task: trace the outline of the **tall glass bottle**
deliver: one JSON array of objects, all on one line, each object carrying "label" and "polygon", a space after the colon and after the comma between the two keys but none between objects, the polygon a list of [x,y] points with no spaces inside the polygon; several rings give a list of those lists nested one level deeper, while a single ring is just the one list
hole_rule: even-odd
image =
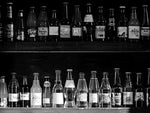
[{"label": "tall glass bottle", "polygon": [[86,13],[84,17],[83,26],[83,37],[84,41],[89,41],[93,42],[94,36],[94,20],[92,12],[92,4],[91,3],[87,3],[86,6],[87,10],[86,8]]},{"label": "tall glass bottle", "polygon": [[97,76],[96,77],[97,71],[91,71],[91,76],[89,86],[89,108],[92,108],[99,107],[99,82]]},{"label": "tall glass bottle", "polygon": [[98,41],[104,41],[106,36],[106,21],[104,17],[104,10],[103,6],[99,6],[98,9],[98,17],[95,23],[95,40]]},{"label": "tall glass bottle", "polygon": [[18,81],[16,77],[16,73],[14,72],[11,73],[12,77],[12,78],[9,83],[8,88],[8,94],[9,92],[8,97],[8,101],[9,107],[19,107],[19,85]]},{"label": "tall glass bottle", "polygon": [[8,104],[7,103],[8,96],[7,85],[5,81],[5,76],[1,76],[0,79],[0,108],[3,107],[7,107]]},{"label": "tall glass bottle", "polygon": [[57,11],[56,10],[52,10],[52,14],[49,24],[49,36],[48,41],[53,41],[57,42],[59,37],[59,22],[57,16]]},{"label": "tall glass bottle", "polygon": [[150,27],[149,18],[148,5],[144,5],[142,6],[143,8],[143,21],[141,27],[141,40],[145,41],[150,40]]},{"label": "tall glass bottle", "polygon": [[64,101],[63,88],[61,79],[60,74],[61,74],[61,70],[55,70],[56,76],[55,83],[53,87],[52,94],[52,100],[53,98],[52,103],[54,105],[52,105],[54,108],[59,107],[64,107]]},{"label": "tall glass bottle", "polygon": [[88,106],[88,90],[86,80],[84,76],[85,75],[82,71],[81,73],[80,71],[79,76],[77,87],[76,98],[77,99],[76,102],[76,106],[79,108],[87,108]]},{"label": "tall glass bottle", "polygon": [[25,76],[23,76],[23,82],[20,93],[20,99],[21,107],[30,107],[30,92],[29,89],[30,91],[28,84],[27,77]]},{"label": "tall glass bottle", "polygon": [[60,24],[60,40],[63,41],[67,41],[71,40],[71,24],[70,23],[68,9],[69,11],[68,7],[69,3],[67,2],[63,2],[63,13],[62,11],[63,16],[61,21]]},{"label": "tall glass bottle", "polygon": [[37,20],[35,12],[35,7],[30,7],[30,9],[27,19],[27,41],[36,41],[37,31]]},{"label": "tall glass bottle", "polygon": [[38,34],[37,41],[46,42],[48,37],[48,26],[49,28],[48,22],[48,18],[46,8],[48,7],[44,6],[41,6],[40,15],[39,13],[38,21],[37,25],[38,23]]},{"label": "tall glass bottle", "polygon": [[74,5],[74,10],[75,12],[74,13],[72,25],[72,31],[71,29],[72,33],[72,37],[74,41],[81,41],[82,39],[82,21],[80,9],[80,5]]},{"label": "tall glass bottle", "polygon": [[43,97],[43,107],[51,107],[51,86],[49,76],[45,76],[44,79],[45,77],[44,85],[43,94],[42,99]]},{"label": "tall glass bottle", "polygon": [[4,41],[3,40],[3,28],[2,15],[2,6],[0,4],[0,42]]},{"label": "tall glass bottle", "polygon": [[40,85],[39,78],[38,80],[39,74],[40,73],[33,73],[34,78],[32,86],[30,90],[30,106],[34,108],[38,108],[42,107],[42,89]]},{"label": "tall glass bottle", "polygon": [[111,88],[108,77],[108,72],[103,72],[103,76],[100,88],[100,107],[104,108],[105,107],[111,107]]},{"label": "tall glass bottle", "polygon": [[75,85],[74,81],[72,77],[72,71],[74,70],[70,69],[67,69],[67,76],[64,89],[64,94],[65,100],[64,107],[66,108],[71,107],[75,107],[75,94],[76,92]]},{"label": "tall glass bottle", "polygon": [[146,69],[148,70],[148,76],[146,90],[145,97],[145,101],[146,105],[145,103],[146,107],[150,107],[150,68]]},{"label": "tall glass bottle", "polygon": [[119,74],[120,76],[120,71],[119,73],[120,68],[114,68],[115,71],[114,82],[112,90],[112,106],[115,107],[121,107],[122,105],[122,89],[120,77]]},{"label": "tall glass bottle", "polygon": [[125,72],[126,77],[124,89],[123,87],[123,106],[126,107],[132,107],[133,105],[133,91],[131,79],[131,72]]},{"label": "tall glass bottle", "polygon": [[135,105],[134,103],[135,107],[144,107],[144,92],[142,84],[142,78],[141,77],[142,73],[136,73],[137,77],[136,83],[135,94],[134,99]]},{"label": "tall glass bottle", "polygon": [[131,10],[132,10],[130,19],[128,25],[128,37],[131,42],[136,42],[140,40],[140,23],[137,17],[137,7],[132,7]]}]

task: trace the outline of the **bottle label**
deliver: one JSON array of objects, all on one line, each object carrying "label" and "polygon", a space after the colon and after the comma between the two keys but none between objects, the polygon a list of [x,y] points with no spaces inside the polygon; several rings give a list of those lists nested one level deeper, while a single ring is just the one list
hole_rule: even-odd
[{"label": "bottle label", "polygon": [[17,40],[24,41],[25,35],[24,36],[24,31],[18,31]]},{"label": "bottle label", "polygon": [[2,27],[2,23],[0,23],[0,42],[2,40],[2,36],[3,32]]},{"label": "bottle label", "polygon": [[93,15],[91,14],[86,14],[84,18],[84,22],[94,22]]},{"label": "bottle label", "polygon": [[144,96],[143,92],[136,92],[135,95],[135,101],[140,101],[138,100],[143,101],[144,101]]},{"label": "bottle label", "polygon": [[66,80],[65,87],[66,88],[75,88],[74,80]]},{"label": "bottle label", "polygon": [[43,98],[43,104],[50,104],[50,98]]},{"label": "bottle label", "polygon": [[102,97],[102,103],[108,104],[111,103],[111,93],[102,93],[101,97],[102,95],[101,99]]},{"label": "bottle label", "polygon": [[25,94],[20,93],[20,100],[29,100],[29,93],[23,93]]},{"label": "bottle label", "polygon": [[77,98],[78,101],[83,102],[87,102],[87,93],[80,93]]},{"label": "bottle label", "polygon": [[31,93],[31,105],[34,106],[41,106],[42,104],[42,94],[40,93]]},{"label": "bottle label", "polygon": [[53,93],[53,104],[64,104],[64,100],[63,93]]},{"label": "bottle label", "polygon": [[38,27],[38,36],[48,36],[48,27]]},{"label": "bottle label", "polygon": [[89,93],[89,103],[98,103],[99,99],[98,97],[98,93]]},{"label": "bottle label", "polygon": [[108,25],[111,26],[115,26],[115,18],[109,18],[109,22]]},{"label": "bottle label", "polygon": [[59,35],[58,31],[59,33],[59,29],[58,26],[50,26],[49,29],[49,35],[52,36],[50,35],[54,36],[52,35],[58,36]]},{"label": "bottle label", "polygon": [[14,34],[14,25],[12,24],[7,24],[6,27],[6,34],[7,38],[13,38]]},{"label": "bottle label", "polygon": [[27,30],[28,32],[29,37],[33,37],[32,38],[36,37],[36,32],[37,32],[35,28],[32,28]]},{"label": "bottle label", "polygon": [[45,81],[44,83],[44,87],[50,87],[50,82],[49,81]]},{"label": "bottle label", "polygon": [[118,27],[118,37],[121,38],[127,38],[127,27]]},{"label": "bottle label", "polygon": [[70,38],[70,25],[61,25],[60,28],[60,38]]},{"label": "bottle label", "polygon": [[78,37],[82,36],[82,28],[80,27],[73,27],[72,30],[72,35],[75,36],[80,36]]},{"label": "bottle label", "polygon": [[138,26],[129,26],[128,30],[129,30],[128,34],[129,32],[129,37],[127,38],[132,39],[140,39],[140,27]]},{"label": "bottle label", "polygon": [[105,26],[96,26],[95,34],[95,38],[98,39],[104,39],[105,37]]},{"label": "bottle label", "polygon": [[141,36],[145,36],[149,37],[150,35],[150,27],[141,27]]},{"label": "bottle label", "polygon": [[121,106],[121,99],[122,101],[121,93],[112,93],[112,105],[116,105]]},{"label": "bottle label", "polygon": [[9,96],[9,102],[18,102],[19,100],[19,94],[15,93],[10,93]]},{"label": "bottle label", "polygon": [[7,107],[7,98],[0,98],[0,107]]},{"label": "bottle label", "polygon": [[123,92],[123,104],[126,105],[133,105],[133,92]]}]

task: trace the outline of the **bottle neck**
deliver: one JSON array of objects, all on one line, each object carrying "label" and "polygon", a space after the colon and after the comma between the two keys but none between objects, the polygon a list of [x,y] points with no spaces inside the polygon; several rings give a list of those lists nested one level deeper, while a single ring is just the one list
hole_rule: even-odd
[{"label": "bottle neck", "polygon": [[94,71],[91,71],[91,78],[93,79],[97,78],[96,73],[98,72]]},{"label": "bottle neck", "polygon": [[142,85],[141,74],[142,73],[137,73],[137,79],[136,84],[137,86],[141,86]]},{"label": "bottle neck", "polygon": [[125,8],[121,8],[120,11],[120,15],[123,20],[126,18],[125,13]]},{"label": "bottle neck", "polygon": [[59,70],[57,70],[55,71],[56,75],[55,83],[61,83],[61,78],[60,77],[61,71]]},{"label": "bottle neck", "polygon": [[110,18],[114,17],[114,10],[115,9],[111,8],[109,10],[109,17],[112,17]]},{"label": "bottle neck", "polygon": [[131,82],[131,73],[126,73],[126,86],[131,86],[132,85]]},{"label": "bottle neck", "polygon": [[63,18],[65,19],[69,19],[68,14],[68,3],[64,3],[63,10]]},{"label": "bottle neck", "polygon": [[68,71],[67,78],[67,80],[73,80],[72,75],[72,71]]},{"label": "bottle neck", "polygon": [[147,85],[150,86],[150,68],[148,68],[148,76]]},{"label": "bottle neck", "polygon": [[120,76],[119,69],[120,68],[116,68],[115,70],[115,74],[114,85],[119,85],[120,87],[121,84],[120,78],[119,74]]},{"label": "bottle neck", "polygon": [[77,24],[81,22],[82,21],[81,18],[80,8],[79,5],[75,5],[75,11],[74,20],[74,24]]},{"label": "bottle neck", "polygon": [[87,14],[92,14],[92,10],[91,6],[93,6],[91,4],[87,4]]},{"label": "bottle neck", "polygon": [[143,26],[145,24],[147,24],[148,27],[149,25],[149,20],[148,7],[146,4],[144,7],[143,5],[143,24],[142,22]]},{"label": "bottle neck", "polygon": [[27,85],[28,83],[27,82],[27,78],[25,77],[23,77],[23,85]]},{"label": "bottle neck", "polygon": [[132,8],[131,19],[137,19],[136,7],[134,7]]},{"label": "bottle neck", "polygon": [[52,13],[52,19],[56,19],[57,17],[57,15],[56,10],[53,10]]},{"label": "bottle neck", "polygon": [[5,83],[5,76],[1,76],[0,81],[0,82]]},{"label": "bottle neck", "polygon": [[98,17],[100,20],[104,18],[103,9],[103,7],[98,7]]},{"label": "bottle neck", "polygon": [[33,85],[39,85],[39,79],[38,78],[39,74],[38,73],[34,73],[34,78]]},{"label": "bottle neck", "polygon": [[80,72],[79,75],[79,79],[85,79],[84,76],[86,75],[82,72]]},{"label": "bottle neck", "polygon": [[7,18],[11,18],[12,20],[12,12],[13,14],[12,10],[12,6],[10,5],[9,5],[7,7]]}]

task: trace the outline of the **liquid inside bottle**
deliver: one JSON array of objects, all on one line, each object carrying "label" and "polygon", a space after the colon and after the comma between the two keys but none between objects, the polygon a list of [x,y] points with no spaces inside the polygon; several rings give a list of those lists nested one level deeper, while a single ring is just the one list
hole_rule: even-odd
[{"label": "liquid inside bottle", "polygon": [[148,80],[147,78],[147,84],[145,96],[145,103],[146,107],[150,107],[150,68],[146,69],[148,70],[148,78],[147,76]]}]

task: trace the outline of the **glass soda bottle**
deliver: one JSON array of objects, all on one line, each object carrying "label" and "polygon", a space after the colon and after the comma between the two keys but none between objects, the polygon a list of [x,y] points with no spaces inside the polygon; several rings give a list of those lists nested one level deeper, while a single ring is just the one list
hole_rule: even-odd
[{"label": "glass soda bottle", "polygon": [[125,85],[123,89],[123,106],[126,107],[133,107],[133,91],[131,79],[131,72],[125,72],[126,77],[125,84]]},{"label": "glass soda bottle", "polygon": [[3,107],[3,108],[7,107],[7,102],[8,96],[7,85],[5,81],[5,76],[1,76],[0,79],[0,108]]},{"label": "glass soda bottle", "polygon": [[46,8],[48,7],[44,6],[41,6],[40,15],[39,13],[38,21],[37,25],[38,23],[38,34],[37,41],[46,42],[48,37],[48,25],[49,27],[48,22],[48,18]]},{"label": "glass soda bottle", "polygon": [[97,71],[91,71],[91,76],[89,86],[89,108],[92,108],[99,107],[99,82],[97,76],[96,77]]},{"label": "glass soda bottle", "polygon": [[35,7],[30,7],[30,9],[27,19],[27,41],[32,41],[30,42],[35,41],[36,41],[37,31],[37,20],[35,12]]},{"label": "glass soda bottle", "polygon": [[82,21],[80,9],[80,5],[74,5],[74,10],[75,12],[74,13],[72,25],[72,37],[74,41],[81,41],[82,39]]},{"label": "glass soda bottle", "polygon": [[44,79],[45,79],[44,84],[43,95],[42,99],[43,97],[43,107],[51,107],[51,88],[50,77],[49,76],[45,76]]},{"label": "glass soda bottle", "polygon": [[19,92],[20,94],[19,89],[19,85],[18,81],[16,77],[16,73],[14,72],[11,73],[12,78],[9,83],[8,88],[8,103],[9,107],[19,107]]},{"label": "glass soda bottle", "polygon": [[141,40],[144,41],[150,40],[150,27],[149,18],[148,5],[144,5],[142,6],[143,8],[143,21],[141,27]]},{"label": "glass soda bottle", "polygon": [[20,95],[20,99],[21,107],[30,107],[30,93],[29,89],[30,91],[28,84],[27,77],[25,76],[23,76],[23,83],[21,87]]},{"label": "glass soda bottle", "polygon": [[114,83],[112,89],[112,107],[121,107],[122,105],[122,89],[120,77],[120,71],[119,73],[120,68],[114,68],[115,72],[114,76],[115,74],[114,79]]},{"label": "glass soda bottle", "polygon": [[55,83],[52,90],[52,104],[54,105],[51,105],[55,108],[60,107],[64,107],[64,101],[63,88],[61,78],[60,74],[61,76],[61,70],[55,70],[56,76]]},{"label": "glass soda bottle", "polygon": [[0,4],[0,42],[4,41],[3,40],[3,28],[2,15],[2,6]]},{"label": "glass soda bottle", "polygon": [[75,93],[76,91],[74,81],[72,77],[72,73],[73,69],[67,69],[67,76],[64,89],[64,94],[65,100],[64,107],[66,108],[71,107],[75,107]]},{"label": "glass soda bottle", "polygon": [[76,97],[76,106],[79,108],[87,108],[88,106],[88,90],[86,80],[84,76],[86,75],[82,72],[79,73],[79,78],[77,86]]},{"label": "glass soda bottle", "polygon": [[145,101],[146,105],[145,103],[146,107],[150,107],[150,68],[146,69],[148,70],[148,76],[146,90],[145,97]]},{"label": "glass soda bottle", "polygon": [[111,88],[108,77],[108,72],[103,72],[103,76],[100,88],[100,107],[104,108],[105,107],[111,107]]},{"label": "glass soda bottle", "polygon": [[39,73],[35,72],[37,73],[33,73],[34,78],[32,86],[30,90],[30,106],[34,108],[38,108],[42,107],[42,89],[40,85],[38,77],[39,77]]}]

